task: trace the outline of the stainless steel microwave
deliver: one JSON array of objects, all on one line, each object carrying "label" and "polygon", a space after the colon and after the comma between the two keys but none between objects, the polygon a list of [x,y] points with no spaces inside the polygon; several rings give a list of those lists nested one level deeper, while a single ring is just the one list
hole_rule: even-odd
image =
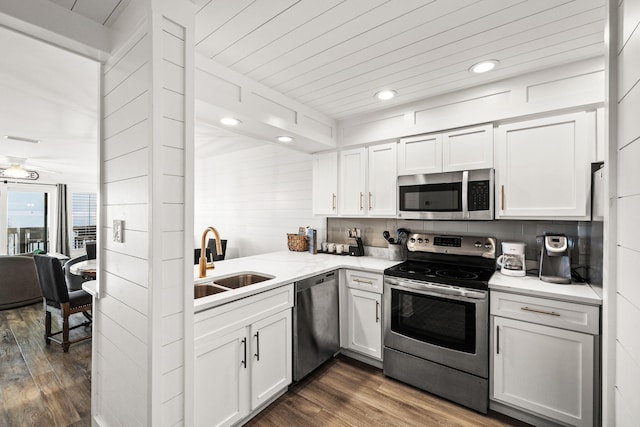
[{"label": "stainless steel microwave", "polygon": [[406,219],[463,220],[494,220],[494,169],[481,169],[475,170],[403,176],[398,177],[398,217]]}]

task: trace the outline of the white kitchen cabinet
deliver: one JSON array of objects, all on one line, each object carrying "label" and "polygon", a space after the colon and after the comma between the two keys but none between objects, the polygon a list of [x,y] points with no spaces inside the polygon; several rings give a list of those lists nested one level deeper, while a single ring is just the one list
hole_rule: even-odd
[{"label": "white kitchen cabinet", "polygon": [[442,171],[442,134],[430,134],[413,137],[402,138],[398,146],[398,162],[397,167],[398,176],[420,174],[436,173]]},{"label": "white kitchen cabinet", "polygon": [[245,417],[249,412],[249,401],[246,396],[249,388],[249,372],[246,366],[247,337],[246,328],[243,327],[221,336],[217,336],[196,340],[195,385],[195,426],[214,426],[231,425]]},{"label": "white kitchen cabinet", "polygon": [[348,349],[379,359],[383,358],[382,357],[381,303],[381,295],[370,292],[361,291],[356,289],[348,289],[348,311],[349,315],[348,324]]},{"label": "white kitchen cabinet", "polygon": [[390,143],[372,146],[368,148],[368,172],[367,213],[371,216],[395,216],[397,211],[397,143]]},{"label": "white kitchen cabinet", "polygon": [[338,211],[341,216],[396,216],[397,192],[396,143],[387,143],[364,148],[340,151],[339,198],[339,204]]},{"label": "white kitchen cabinet", "polygon": [[493,124],[488,125],[459,129],[443,133],[442,136],[442,172],[483,169],[494,167],[493,156]]},{"label": "white kitchen cabinet", "polygon": [[338,176],[338,152],[328,152],[314,155],[313,160],[313,213],[316,215],[326,215],[328,216],[337,214]]},{"label": "white kitchen cabinet", "polygon": [[366,173],[367,167],[366,152],[365,148],[340,151],[339,180],[339,214],[349,216],[361,216],[366,214],[365,206],[366,182]]},{"label": "white kitchen cabinet", "polygon": [[458,129],[450,131],[401,139],[398,148],[398,175],[407,175],[492,168],[494,164],[493,157],[493,124]]},{"label": "white kitchen cabinet", "polygon": [[596,130],[589,125],[588,115],[593,113],[580,112],[571,114],[502,125],[497,128],[495,149],[496,167],[496,218],[589,220],[590,212],[590,155],[595,137],[589,133]]},{"label": "white kitchen cabinet", "polygon": [[289,385],[292,380],[292,315],[291,310],[287,310],[255,323],[251,325],[251,383],[251,410],[255,409],[267,402],[270,398]]},{"label": "white kitchen cabinet", "polygon": [[258,410],[286,389],[292,380],[292,326],[293,284],[281,287],[201,312],[195,314],[195,426],[222,426],[233,425],[246,418],[254,411]]},{"label": "white kitchen cabinet", "polygon": [[599,307],[491,291],[492,333],[492,359],[491,400],[540,417],[575,426],[592,426],[594,421],[595,387],[594,382],[597,377],[597,336],[599,329]]},{"label": "white kitchen cabinet", "polygon": [[370,357],[379,361],[382,360],[382,309],[381,304],[383,288],[383,276],[379,274],[347,269],[342,276],[344,280],[344,290],[342,294],[346,301],[343,313],[343,347],[347,349]]}]

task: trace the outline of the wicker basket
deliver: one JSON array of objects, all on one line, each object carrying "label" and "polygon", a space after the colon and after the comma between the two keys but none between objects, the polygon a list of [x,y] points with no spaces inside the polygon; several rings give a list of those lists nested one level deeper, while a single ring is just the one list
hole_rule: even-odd
[{"label": "wicker basket", "polygon": [[288,249],[291,251],[296,251],[300,252],[309,250],[309,240],[308,236],[306,236],[295,234],[287,234],[288,240]]}]

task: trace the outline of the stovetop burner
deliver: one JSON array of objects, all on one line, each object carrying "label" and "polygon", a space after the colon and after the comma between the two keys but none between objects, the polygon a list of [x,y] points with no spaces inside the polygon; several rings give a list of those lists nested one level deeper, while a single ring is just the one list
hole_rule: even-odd
[{"label": "stovetop burner", "polygon": [[420,281],[439,283],[484,290],[488,289],[488,281],[495,269],[490,266],[480,266],[452,264],[439,262],[409,260],[389,268],[384,271],[385,275],[398,277]]}]

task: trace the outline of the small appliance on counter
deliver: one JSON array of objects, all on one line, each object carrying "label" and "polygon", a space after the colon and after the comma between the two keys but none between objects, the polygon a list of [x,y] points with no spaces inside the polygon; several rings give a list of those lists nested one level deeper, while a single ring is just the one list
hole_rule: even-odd
[{"label": "small appliance on counter", "polygon": [[496,263],[500,269],[501,274],[508,276],[517,276],[522,277],[526,275],[525,250],[526,244],[519,242],[502,242],[502,255],[500,255],[496,261]]},{"label": "small appliance on counter", "polygon": [[349,255],[354,256],[364,256],[364,248],[362,239],[360,236],[360,229],[355,228],[353,229],[348,229],[348,236],[355,239],[356,244],[355,246],[349,245]]},{"label": "small appliance on counter", "polygon": [[571,284],[571,264],[570,253],[573,246],[573,241],[564,234],[554,234],[546,233],[542,236],[537,236],[537,241],[539,253],[539,279],[546,282],[560,284]]}]

